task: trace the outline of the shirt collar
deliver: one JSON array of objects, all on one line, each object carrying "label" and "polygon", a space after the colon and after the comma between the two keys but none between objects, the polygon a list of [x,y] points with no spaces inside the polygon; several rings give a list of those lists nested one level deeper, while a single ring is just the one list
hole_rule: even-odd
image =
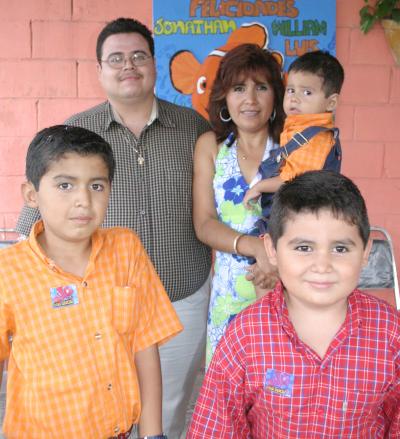
[{"label": "shirt collar", "polygon": [[[164,109],[160,100],[154,97],[150,116],[148,122],[146,123],[146,127],[150,126],[154,121],[158,119],[162,124],[166,126],[175,127],[175,125],[170,119],[168,113]],[[113,122],[118,123],[124,125],[123,121],[115,109],[114,109],[109,101],[107,101],[106,116],[106,122],[105,120],[106,129],[108,129]]]},{"label": "shirt collar", "polygon": [[[280,322],[285,331],[287,332],[290,337],[297,337],[295,330],[289,316],[289,314],[284,297],[284,289],[282,283],[278,281],[273,291],[272,300]],[[346,333],[350,333],[357,329],[362,324],[362,320],[360,310],[360,292],[356,288],[348,297],[347,301],[348,301],[346,317],[341,329],[340,332],[344,329]]]},{"label": "shirt collar", "polygon": [[[34,225],[31,230],[30,234],[28,238],[28,244],[30,248],[33,252],[46,267],[46,268],[58,273],[65,274],[71,277],[71,273],[65,273],[61,268],[56,265],[54,261],[47,256],[40,245],[37,239],[38,235],[43,232],[44,228],[43,220],[38,220]],[[92,246],[91,253],[88,264],[86,272],[87,274],[91,271],[94,266],[94,262],[99,252],[102,247],[104,238],[102,232],[101,234],[101,229],[97,229],[92,236]]]},{"label": "shirt collar", "polygon": [[302,114],[288,115],[285,120],[286,124],[313,126],[315,125],[320,126],[333,127],[333,113],[329,112],[324,113],[306,114]]}]

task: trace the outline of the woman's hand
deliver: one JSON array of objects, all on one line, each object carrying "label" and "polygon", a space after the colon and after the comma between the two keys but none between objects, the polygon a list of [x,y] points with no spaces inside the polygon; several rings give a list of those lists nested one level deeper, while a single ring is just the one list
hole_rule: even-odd
[{"label": "woman's hand", "polygon": [[253,282],[254,286],[263,289],[272,289],[275,285],[278,279],[279,279],[277,270],[273,266],[269,266],[268,269],[270,271],[264,271],[265,267],[262,269],[259,267],[257,262],[247,268],[248,274],[246,275],[246,279]]},{"label": "woman's hand", "polygon": [[265,250],[262,239],[256,238],[259,240],[254,242],[254,256],[257,262],[253,264],[246,269],[250,272],[246,276],[246,280],[252,281],[255,287],[263,289],[270,289],[274,287],[279,277],[275,266],[270,263]]}]

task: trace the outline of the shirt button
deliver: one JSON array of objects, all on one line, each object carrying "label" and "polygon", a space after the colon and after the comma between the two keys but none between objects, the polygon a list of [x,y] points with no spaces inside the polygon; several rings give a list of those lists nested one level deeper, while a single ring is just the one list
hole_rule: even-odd
[{"label": "shirt button", "polygon": [[83,281],[82,284],[83,287],[87,287],[87,285],[88,285],[86,281]]},{"label": "shirt button", "polygon": [[119,433],[120,429],[117,425],[114,429],[114,433]]},{"label": "shirt button", "polygon": [[112,390],[112,384],[108,384],[107,389],[108,390],[110,390],[108,391]]},{"label": "shirt button", "polygon": [[140,213],[143,217],[145,214],[145,210],[144,209],[140,211]]},{"label": "shirt button", "polygon": [[100,333],[96,333],[95,335],[95,339],[98,340],[102,339],[102,334]]}]

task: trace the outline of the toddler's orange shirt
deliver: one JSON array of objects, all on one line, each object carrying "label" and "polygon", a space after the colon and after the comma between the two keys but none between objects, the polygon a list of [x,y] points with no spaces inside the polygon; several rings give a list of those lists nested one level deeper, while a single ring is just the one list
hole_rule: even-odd
[{"label": "toddler's orange shirt", "polygon": [[[281,169],[280,174],[281,178],[285,181],[290,180],[306,171],[323,169],[325,161],[334,143],[332,132],[321,132],[312,138],[309,143],[299,148],[289,155]],[[333,118],[332,113],[323,113],[319,114],[308,114],[290,115],[286,118],[283,131],[280,138],[280,145],[285,146],[295,133],[301,132],[306,128],[310,126],[322,126],[328,128],[333,128]]]}]

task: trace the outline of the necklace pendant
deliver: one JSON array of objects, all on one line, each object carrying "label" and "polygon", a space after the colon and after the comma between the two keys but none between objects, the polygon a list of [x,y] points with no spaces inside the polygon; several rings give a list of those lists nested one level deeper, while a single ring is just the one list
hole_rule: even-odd
[{"label": "necklace pendant", "polygon": [[139,165],[141,166],[143,165],[145,160],[144,157],[143,157],[140,155],[137,160]]}]

